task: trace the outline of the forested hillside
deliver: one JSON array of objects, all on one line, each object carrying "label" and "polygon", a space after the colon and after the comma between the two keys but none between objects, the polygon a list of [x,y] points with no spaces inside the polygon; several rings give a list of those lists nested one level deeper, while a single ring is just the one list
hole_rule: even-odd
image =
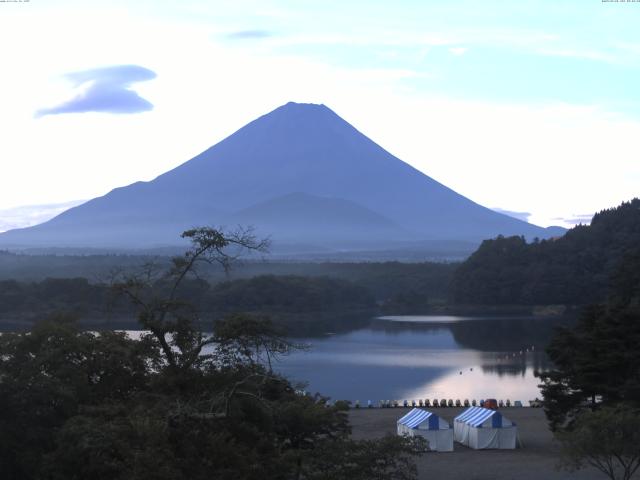
[{"label": "forested hillside", "polygon": [[[367,289],[379,304],[396,305],[419,304],[419,306],[435,303],[442,304],[448,296],[448,287],[457,264],[430,262],[411,263],[391,262],[312,262],[258,261],[239,262],[228,274],[208,265],[202,266],[199,275],[211,284],[233,280],[247,279],[265,275],[284,276],[327,277],[346,280]],[[132,272],[141,265],[151,262],[160,266],[169,265],[170,257],[166,255],[34,255],[18,254],[0,251],[0,280],[14,280],[24,284],[50,279],[68,279],[87,278],[92,285],[107,282],[113,271]]]},{"label": "forested hillside", "polygon": [[451,286],[451,296],[457,304],[522,305],[566,304],[581,305],[604,301],[609,294],[612,277],[623,275],[640,251],[640,199],[636,198],[617,207],[597,213],[589,226],[580,225],[567,232],[563,237],[527,243],[523,237],[501,237],[484,241],[476,252],[456,270]]},{"label": "forested hillside", "polygon": [[[370,318],[375,313],[375,302],[369,291],[348,281],[323,277],[281,276],[266,275],[244,280],[239,280],[210,284],[201,278],[183,282],[180,290],[181,298],[191,304],[199,312],[205,328],[211,328],[213,321],[233,312],[250,312],[271,317],[275,324],[285,328],[290,335],[303,335],[321,333],[348,328]],[[129,301],[125,298],[118,296],[108,284],[92,284],[83,278],[67,279],[49,279],[37,282],[0,281],[0,330],[6,330],[30,328],[36,320],[56,312],[65,312],[79,319],[81,325],[90,328],[137,328],[137,322]]]}]

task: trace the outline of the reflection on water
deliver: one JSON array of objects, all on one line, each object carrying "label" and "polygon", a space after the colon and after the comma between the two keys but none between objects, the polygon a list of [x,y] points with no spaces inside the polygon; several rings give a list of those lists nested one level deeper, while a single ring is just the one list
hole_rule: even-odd
[{"label": "reflection on water", "polygon": [[378,317],[378,320],[381,320],[389,322],[412,323],[428,324],[449,323],[453,323],[468,320],[473,320],[478,317],[468,317],[444,315],[432,315],[428,316],[420,315],[405,315],[401,316],[386,316]]},{"label": "reflection on water", "polygon": [[365,400],[439,398],[494,398],[526,401],[540,396],[534,372],[548,368],[548,362],[543,350],[556,326],[566,322],[558,319],[520,318],[445,317],[447,320],[413,316],[405,323],[401,317],[375,319],[368,327],[343,334],[305,340],[311,347],[308,351],[297,352],[281,361],[277,369],[293,380],[305,380],[310,383],[307,390],[320,392],[335,399]]}]

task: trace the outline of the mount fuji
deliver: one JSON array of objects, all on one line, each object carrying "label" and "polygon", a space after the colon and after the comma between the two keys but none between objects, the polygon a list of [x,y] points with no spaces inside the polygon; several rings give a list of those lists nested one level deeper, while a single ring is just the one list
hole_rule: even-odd
[{"label": "mount fuji", "polygon": [[390,154],[324,105],[288,103],[255,120],[192,159],[148,182],[139,182],[113,190],[107,194],[70,209],[42,224],[0,234],[0,247],[147,248],[180,244],[179,234],[185,229],[202,225],[226,226],[253,225],[258,236],[271,236],[274,246],[303,245],[319,251],[409,249],[424,242],[469,242],[477,245],[481,240],[502,234],[545,238],[558,235],[559,228],[546,229],[488,209],[457,193]]}]

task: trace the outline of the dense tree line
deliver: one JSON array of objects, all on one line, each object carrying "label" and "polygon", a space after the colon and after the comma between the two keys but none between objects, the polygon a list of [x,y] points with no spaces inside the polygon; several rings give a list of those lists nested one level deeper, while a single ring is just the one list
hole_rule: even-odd
[{"label": "dense tree line", "polygon": [[563,304],[582,305],[605,301],[610,292],[610,279],[614,272],[622,271],[629,255],[640,245],[640,199],[635,199],[618,207],[597,213],[589,226],[577,226],[559,238],[527,243],[523,237],[501,237],[483,242],[477,251],[456,270],[451,285],[451,297],[458,304],[527,305]]},{"label": "dense tree line", "polygon": [[246,279],[224,282],[215,285],[211,290],[207,303],[214,309],[220,311],[250,311],[299,313],[359,309],[367,309],[373,306],[373,297],[365,288],[344,280],[325,277],[305,277],[289,275],[283,276],[266,275]]},{"label": "dense tree line", "polygon": [[[271,315],[276,324],[286,326],[291,333],[300,335],[334,331],[343,322],[342,328],[350,328],[363,317],[369,318],[374,314],[375,303],[371,294],[365,289],[345,280],[321,277],[279,276],[270,275],[211,284],[201,279],[185,279],[180,286],[181,298],[203,312],[210,312],[209,321],[230,312],[244,312]],[[69,279],[46,279],[40,282],[25,283],[12,280],[0,281],[0,324],[4,323],[5,329],[14,327],[21,320],[26,327],[36,319],[55,311],[63,311],[79,317],[83,325],[97,327],[120,327],[133,328],[137,326],[131,315],[131,305],[122,299],[115,296],[110,284],[92,284],[86,278]],[[158,279],[158,288],[164,280]],[[144,266],[140,271],[150,267]]]},{"label": "dense tree line", "polygon": [[207,310],[221,313],[238,311],[260,315],[269,315],[273,322],[284,329],[292,336],[307,336],[349,330],[367,324],[377,311],[373,297],[368,290],[349,281],[324,277],[303,277],[290,275],[282,276],[267,275],[246,279],[223,282],[214,286],[205,300]]},{"label": "dense tree line", "polygon": [[[363,324],[376,313],[415,314],[427,313],[434,305],[442,305],[446,294],[446,287],[454,267],[447,264],[402,264],[393,262],[386,264],[364,264],[356,268],[353,264],[328,264],[314,271],[315,275],[259,275],[254,277],[215,281],[208,274],[185,280],[180,286],[181,296],[203,311],[223,313],[239,311],[261,314],[268,313],[276,324],[284,325],[292,335],[305,335],[338,331]],[[85,278],[47,278],[39,281],[0,280],[0,329],[27,328],[34,320],[55,311],[63,311],[78,316],[82,324],[97,328],[136,328],[131,318],[130,305],[113,295],[109,282],[91,282]],[[168,267],[165,259],[145,262],[119,270],[136,271],[141,275],[150,269],[163,269]],[[300,272],[305,271],[305,265],[296,265]],[[321,271],[331,275],[317,275]],[[211,269],[205,266],[205,273]]]},{"label": "dense tree line", "polygon": [[[222,270],[204,265],[200,271],[200,276],[212,284],[229,280],[247,279],[263,275],[317,277],[327,277],[345,280],[355,283],[367,289],[375,298],[377,302],[397,302],[398,297],[406,293],[428,299],[430,303],[443,303],[448,295],[448,285],[457,264],[451,263],[423,262],[410,263],[394,262],[351,262],[259,261],[249,259],[237,264],[227,277]],[[17,280],[21,282],[38,282],[48,278],[87,278],[92,283],[105,283],[114,270],[131,269],[143,264],[151,262],[168,267],[170,257],[165,255],[54,255],[32,255],[18,254],[0,251],[0,280]]]},{"label": "dense tree line", "polygon": [[90,284],[88,280],[83,278],[61,279],[48,278],[40,282],[19,282],[15,280],[8,280],[0,281],[0,315],[30,312],[44,313],[59,310],[73,310],[80,314],[94,310],[104,309],[109,302],[110,292],[106,286]]}]

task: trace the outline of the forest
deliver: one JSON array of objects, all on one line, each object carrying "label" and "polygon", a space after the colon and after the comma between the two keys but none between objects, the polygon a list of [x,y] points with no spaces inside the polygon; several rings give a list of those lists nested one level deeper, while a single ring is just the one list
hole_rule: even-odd
[{"label": "forest", "polygon": [[[202,311],[211,312],[210,321],[217,315],[235,311],[268,314],[277,324],[286,326],[291,335],[300,336],[340,331],[359,325],[378,313],[424,313],[433,307],[447,303],[447,286],[457,264],[427,262],[421,263],[379,262],[364,263],[266,262],[246,260],[237,262],[228,272],[207,264],[200,266],[198,278],[186,280],[181,287],[184,295]],[[30,327],[36,319],[53,312],[66,312],[78,317],[81,324],[93,328],[135,328],[128,303],[115,296],[111,286],[115,275],[140,273],[149,268],[161,269],[170,266],[170,256],[96,255],[83,256],[33,255],[0,252],[0,330],[24,329]]]},{"label": "forest", "polygon": [[501,237],[483,242],[477,251],[458,267],[453,275],[449,294],[452,301],[458,304],[499,305],[585,305],[606,300],[611,291],[609,279],[634,262],[640,251],[640,199],[634,199],[615,208],[597,212],[589,226],[580,225],[568,231],[564,236],[555,239],[535,241],[528,243],[521,237]]},{"label": "forest", "polygon": [[[291,275],[311,277],[330,277],[353,281],[368,289],[377,299],[382,300],[407,291],[423,292],[428,290],[433,298],[443,302],[447,295],[447,285],[458,263],[421,261],[408,263],[396,261],[341,262],[335,261],[282,261],[258,259],[256,255],[249,255],[236,263],[233,269],[228,272],[207,265],[201,266],[200,275],[211,283],[247,278],[263,275]],[[169,264],[171,256],[168,252],[153,254],[110,254],[76,255],[63,253],[57,254],[32,254],[4,251],[0,251],[0,280],[16,280],[24,282],[40,281],[46,278],[86,278],[92,283],[106,283],[112,276],[114,271],[132,270],[153,262],[160,266]]]},{"label": "forest", "polygon": [[[228,313],[237,312],[251,313],[270,316],[275,324],[286,328],[291,335],[306,335],[350,328],[371,317],[376,311],[376,303],[369,291],[348,281],[323,277],[275,276],[268,275],[245,279],[217,283],[212,285],[201,279],[188,279],[181,284],[180,295],[201,312],[204,328]],[[53,313],[62,312],[76,318],[83,327],[97,329],[136,329],[138,325],[129,302],[115,291],[112,284],[92,284],[86,278],[54,279],[49,278],[38,282],[20,282],[13,280],[0,281],[0,313],[2,330],[30,329],[35,321]]]}]

